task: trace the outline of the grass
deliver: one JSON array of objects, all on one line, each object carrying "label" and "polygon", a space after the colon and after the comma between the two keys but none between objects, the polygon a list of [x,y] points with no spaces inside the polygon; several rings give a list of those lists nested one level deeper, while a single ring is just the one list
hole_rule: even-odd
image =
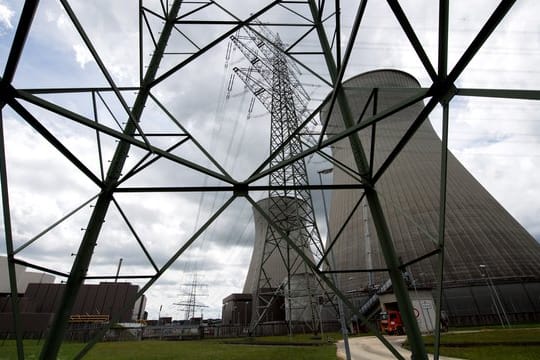
[{"label": "grass", "polygon": [[[441,348],[440,354],[443,355],[462,359],[477,360],[483,360],[487,359],[492,360],[538,360],[540,357],[540,346],[527,346],[521,347],[498,345],[500,346],[482,346],[462,348]],[[433,352],[432,348],[428,347],[428,351]]]},{"label": "grass", "polygon": [[[321,340],[308,335],[283,336],[231,339],[209,339],[193,341],[152,341],[108,342],[98,343],[88,354],[85,359],[95,360],[156,359],[231,360],[255,359],[260,360],[288,359],[308,360],[336,360],[336,348],[333,341],[341,339],[340,333],[326,334]],[[531,326],[530,328],[514,327],[510,329],[492,328],[466,328],[459,331],[442,334],[441,339],[441,355],[473,360],[540,360],[540,327]],[[0,360],[17,360],[15,343],[12,339],[4,342],[0,341]],[[73,358],[84,345],[80,343],[63,343],[58,359],[65,360]],[[27,340],[25,344],[25,359],[38,359],[41,344],[34,340]],[[424,340],[429,351],[433,352],[433,336],[426,336]]]},{"label": "grass", "polygon": [[[499,328],[483,329],[468,329],[461,331],[448,333],[441,336],[441,342],[440,353],[443,355],[473,360],[489,359],[492,360],[535,360],[540,359],[540,327],[535,327],[527,328],[518,327],[506,329]],[[433,352],[433,344],[434,340],[432,336],[423,337],[428,351]]]},{"label": "grass", "polygon": [[[157,359],[163,360],[170,359],[215,360],[241,360],[246,359],[269,360],[279,359],[284,360],[288,359],[311,360],[336,360],[336,345],[321,340],[307,339],[295,336],[291,339],[278,337],[258,338],[250,344],[238,344],[226,343],[222,340],[213,339],[190,341],[144,341],[110,342],[97,343],[84,359],[92,360]],[[84,345],[80,343],[64,343],[57,358],[61,360],[72,359]],[[15,341],[7,340],[3,345],[0,341],[0,360],[17,360]],[[34,341],[25,341],[25,359],[38,359],[41,345]],[[265,343],[279,342],[283,345],[264,345]],[[294,342],[294,346],[288,344],[284,341]]]}]

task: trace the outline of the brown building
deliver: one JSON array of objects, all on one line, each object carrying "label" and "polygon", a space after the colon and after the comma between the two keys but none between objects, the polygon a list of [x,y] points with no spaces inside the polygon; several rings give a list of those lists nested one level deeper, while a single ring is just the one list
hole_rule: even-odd
[{"label": "brown building", "polygon": [[[97,324],[107,322],[113,317],[118,316],[120,322],[131,322],[145,318],[145,300],[144,296],[135,302],[138,286],[127,283],[101,283],[99,284],[87,284],[82,286],[77,296],[72,312],[70,322],[72,326],[84,324]],[[29,283],[25,292],[20,298],[20,308],[23,330],[27,336],[36,336],[46,331],[59,304],[65,288],[65,284],[49,283]],[[11,301],[8,295],[0,296],[0,333],[13,332]]]}]

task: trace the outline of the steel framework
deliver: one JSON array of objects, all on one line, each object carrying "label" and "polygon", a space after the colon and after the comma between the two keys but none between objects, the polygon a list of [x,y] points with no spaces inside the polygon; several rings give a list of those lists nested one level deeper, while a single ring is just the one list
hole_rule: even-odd
[{"label": "steel framework", "polygon": [[[292,331],[294,294],[299,292],[309,299],[307,307],[300,312],[308,311],[310,320],[308,326],[316,333],[319,328],[316,287],[305,281],[306,289],[291,289],[291,274],[308,274],[312,272],[301,260],[298,256],[291,255],[291,249],[274,229],[277,223],[287,233],[310,258],[323,256],[323,245],[318,231],[310,192],[306,189],[295,189],[296,186],[304,187],[309,184],[305,160],[302,158],[270,174],[268,183],[272,188],[268,193],[269,206],[266,210],[272,214],[274,221],[268,224],[261,259],[252,259],[252,263],[259,265],[257,269],[249,269],[248,278],[257,277],[254,291],[254,300],[251,333],[272,304],[268,299],[275,299],[275,290],[285,295],[289,331]],[[249,28],[231,37],[233,44],[238,47],[251,65],[247,68],[234,67],[234,72],[254,95],[270,113],[270,153],[276,154],[270,161],[269,167],[273,167],[290,158],[302,153],[302,140],[297,131],[302,120],[305,116],[310,98],[297,76],[297,72],[285,54],[285,47],[278,34],[274,34],[262,25],[259,33]],[[274,256],[278,257],[286,270],[286,282],[276,288],[276,279],[271,279],[276,263],[269,261]]]},{"label": "steel framework", "polygon": [[198,282],[197,277],[197,273],[195,273],[191,282],[183,284],[183,288],[179,302],[173,304],[180,307],[180,311],[184,311],[184,320],[189,320],[195,317],[196,310],[200,309],[202,314],[202,309],[209,306],[202,304],[198,301],[197,297],[203,296],[207,296],[207,284],[202,284]]},{"label": "steel framework", "polygon": [[[38,7],[39,0],[25,0],[0,82],[0,104],[3,116],[6,108],[11,109],[71,163],[100,190],[79,208],[93,202],[94,206],[69,274],[20,259],[21,252],[65,219],[60,220],[16,249],[13,235],[10,197],[5,149],[4,118],[0,118],[0,173],[4,229],[18,357],[24,359],[19,303],[15,265],[21,264],[67,278],[67,288],[41,353],[41,359],[56,359],[77,291],[85,280],[105,217],[112,205],[122,211],[115,198],[116,194],[128,192],[154,193],[161,192],[226,192],[232,194],[163,265],[158,266],[135,232],[134,236],[155,272],[138,276],[148,280],[138,293],[139,297],[169,269],[237,197],[244,197],[270,224],[274,220],[251,198],[255,191],[281,191],[340,188],[340,184],[315,186],[306,184],[257,186],[257,180],[281,173],[304,157],[317,153],[329,157],[321,151],[340,140],[348,138],[355,155],[359,182],[354,186],[365,191],[389,273],[401,309],[414,359],[426,359],[427,355],[413,313],[401,270],[376,192],[377,181],[438,104],[443,106],[443,147],[441,165],[440,213],[438,251],[430,256],[438,258],[439,282],[437,305],[440,310],[444,261],[446,159],[448,139],[449,105],[455,96],[473,96],[514,99],[540,100],[540,90],[522,90],[458,88],[456,81],[514,5],[515,0],[501,0],[452,68],[448,66],[449,0],[439,0],[438,33],[438,62],[433,65],[414,28],[398,0],[386,0],[431,81],[431,85],[406,101],[379,112],[360,123],[351,118],[347,101],[342,90],[342,82],[354,49],[367,1],[360,1],[344,53],[339,46],[333,46],[327,34],[332,32],[338,45],[342,43],[341,1],[269,1],[264,5],[253,5],[248,16],[241,17],[217,1],[156,1],[157,7],[152,8],[147,1],[139,1],[139,85],[127,87],[118,86],[68,0],[58,0],[107,82],[106,87],[22,89],[17,87],[14,80]],[[347,129],[339,134],[326,134],[327,119],[323,119],[323,130],[316,144],[281,159],[277,148],[246,180],[234,179],[160,102],[152,92],[157,86],[193,63],[243,27],[257,28],[261,22],[267,25],[304,29],[284,52],[308,73],[332,89],[329,96],[287,139],[283,139],[283,145],[293,141],[295,131],[299,131],[319,114],[322,106],[339,107]],[[88,168],[83,161],[42,122],[35,109],[45,110],[97,133],[98,137],[109,136],[118,140],[115,153],[107,170],[102,165],[98,174]],[[356,132],[382,121],[391,114],[424,99],[426,105],[380,168],[374,174]],[[120,131],[41,96],[45,94],[89,93],[94,100],[103,93],[113,94],[123,111],[127,122]],[[186,167],[200,174],[218,180],[223,185],[126,187],[125,182],[160,159],[166,159],[178,167]],[[143,131],[140,123],[145,106],[155,101],[178,127],[180,140],[168,148],[157,146],[152,133]],[[172,36],[190,37],[181,30],[190,26],[204,27],[217,26],[223,29],[203,44],[190,40],[190,48],[181,52],[182,58],[169,67],[162,64]],[[330,278],[287,234],[276,226],[275,230],[329,289],[335,292],[347,307],[356,312],[350,301],[333,283]],[[174,150],[186,143],[194,144],[206,157],[213,166],[204,166],[179,155]],[[324,56],[329,77],[300,58],[304,55]],[[297,45],[313,34],[319,42],[318,50],[312,53],[297,51]],[[134,167],[126,168],[126,159],[132,147],[147,154]],[[148,32],[153,53],[149,62],[144,61],[143,31]],[[290,16],[264,22],[263,17],[277,9],[284,11]],[[107,330],[103,329],[76,357],[82,358]],[[374,329],[375,333],[397,358],[404,358]],[[125,91],[137,91],[132,107],[127,103]],[[151,19],[163,22],[159,33],[150,27]],[[438,358],[440,335],[436,330],[435,358]],[[208,9],[214,10],[215,17],[205,15]],[[435,328],[439,330],[440,316],[439,311]],[[334,19],[334,26],[329,26],[328,19]],[[328,10],[332,2],[335,10]],[[130,224],[128,217],[122,219]]]}]

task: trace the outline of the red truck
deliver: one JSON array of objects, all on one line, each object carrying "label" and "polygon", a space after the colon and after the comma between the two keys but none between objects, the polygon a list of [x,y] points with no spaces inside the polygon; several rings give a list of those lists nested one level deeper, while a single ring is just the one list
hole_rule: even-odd
[{"label": "red truck", "polygon": [[403,323],[402,319],[398,310],[389,310],[380,313],[380,326],[381,332],[386,333],[390,335],[397,334],[404,334]]}]

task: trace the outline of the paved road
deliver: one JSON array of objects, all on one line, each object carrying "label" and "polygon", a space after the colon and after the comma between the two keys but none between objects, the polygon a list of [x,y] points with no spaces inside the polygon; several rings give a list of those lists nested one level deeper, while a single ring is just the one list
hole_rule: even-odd
[{"label": "paved road", "polygon": [[[394,355],[374,336],[368,336],[364,337],[349,338],[349,342],[351,353],[351,360],[391,360],[395,359]],[[406,336],[387,336],[387,338],[398,351],[402,354],[405,359],[411,359],[411,352],[401,347],[401,345],[406,338]],[[337,355],[342,359],[346,359],[343,341],[342,340],[337,343]],[[441,360],[456,360],[458,359],[440,356]],[[433,355],[430,355],[429,359],[433,359]]]}]

